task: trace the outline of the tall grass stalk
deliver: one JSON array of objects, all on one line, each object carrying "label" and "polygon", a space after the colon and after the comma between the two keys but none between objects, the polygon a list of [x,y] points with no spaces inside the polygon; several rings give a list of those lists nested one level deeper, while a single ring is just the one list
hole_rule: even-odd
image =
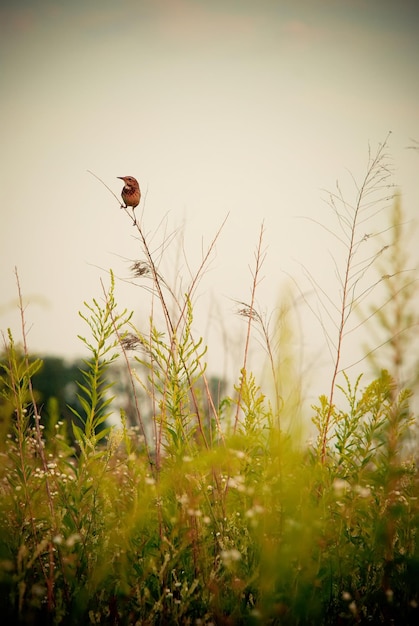
[{"label": "tall grass stalk", "polygon": [[246,375],[252,325],[254,321],[262,321],[255,308],[255,300],[258,285],[261,279],[260,274],[265,257],[265,253],[262,249],[264,228],[262,223],[260,230],[257,248],[255,254],[255,269],[251,270],[252,280],[250,304],[242,303],[245,307],[239,310],[240,314],[248,319],[246,336],[243,357],[243,362],[241,370],[241,376],[237,391],[238,395],[236,403],[236,409],[233,429],[235,433],[238,426],[240,414],[242,397],[246,383]]},{"label": "tall grass stalk", "polygon": [[[345,339],[353,329],[349,329],[349,323],[355,308],[374,290],[381,281],[371,282],[365,285],[364,280],[379,257],[387,249],[386,244],[377,252],[371,253],[366,245],[369,240],[378,234],[365,232],[369,222],[386,207],[387,202],[392,198],[390,181],[391,173],[389,162],[388,138],[379,145],[375,153],[369,150],[366,172],[359,184],[354,178],[355,196],[353,202],[348,201],[338,182],[335,192],[329,192],[328,202],[336,219],[338,229],[337,233],[322,225],[338,242],[346,254],[342,271],[333,259],[335,270],[339,285],[339,297],[338,301],[328,294],[311,273],[307,271],[307,276],[319,297],[320,313],[309,305],[322,327],[333,362],[328,401],[328,407],[319,424],[319,452],[322,463],[326,463],[329,437],[333,436],[332,428],[334,400],[338,377],[342,370],[341,364]],[[327,328],[326,319],[332,322],[334,335]]]}]

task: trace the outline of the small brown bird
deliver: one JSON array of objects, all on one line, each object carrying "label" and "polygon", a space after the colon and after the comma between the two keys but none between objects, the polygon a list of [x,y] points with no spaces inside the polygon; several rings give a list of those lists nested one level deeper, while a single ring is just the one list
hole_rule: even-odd
[{"label": "small brown bird", "polygon": [[134,225],[136,224],[136,220],[134,212],[135,207],[139,205],[141,197],[141,193],[140,188],[138,182],[134,177],[130,176],[126,176],[122,177],[116,177],[124,181],[124,186],[122,190],[121,195],[123,201],[125,205],[121,204],[121,208],[132,207],[134,218]]}]

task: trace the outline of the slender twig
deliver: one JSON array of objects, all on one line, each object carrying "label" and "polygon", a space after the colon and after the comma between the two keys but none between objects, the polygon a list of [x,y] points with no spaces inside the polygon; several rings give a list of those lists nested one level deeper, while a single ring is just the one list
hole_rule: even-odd
[{"label": "slender twig", "polygon": [[87,170],[87,172],[91,174],[93,176],[106,187],[106,188],[114,197],[117,201],[120,206],[121,206],[121,201],[111,188],[98,176],[93,172],[91,170]]},{"label": "slender twig", "polygon": [[238,392],[236,410],[234,421],[233,432],[236,432],[238,424],[241,405],[241,401],[249,351],[251,330],[253,321],[255,316],[255,308],[256,290],[259,283],[259,275],[265,258],[265,254],[262,249],[264,230],[264,223],[262,222],[260,230],[257,248],[255,254],[255,269],[251,273],[253,278],[251,292],[250,304],[248,310],[249,314],[247,315],[248,319],[246,338],[243,358],[241,382]]},{"label": "slender twig", "polygon": [[[390,173],[383,161],[388,138],[378,149],[376,154],[373,158],[369,149],[369,162],[367,172],[361,184],[357,189],[357,197],[348,231],[348,240],[346,263],[342,283],[342,294],[340,304],[340,316],[337,335],[336,350],[328,400],[328,410],[320,433],[321,441],[321,450],[320,457],[323,464],[326,460],[328,436],[333,409],[334,397],[337,377],[339,372],[346,327],[350,313],[357,298],[355,291],[359,281],[373,262],[368,262],[354,282],[352,271],[355,256],[358,246],[356,238],[360,222],[358,215],[381,200],[379,198],[365,204],[365,198],[381,189],[382,184],[388,177]],[[342,202],[344,207],[348,206],[340,190],[336,198]],[[338,216],[332,196],[332,207]]]}]

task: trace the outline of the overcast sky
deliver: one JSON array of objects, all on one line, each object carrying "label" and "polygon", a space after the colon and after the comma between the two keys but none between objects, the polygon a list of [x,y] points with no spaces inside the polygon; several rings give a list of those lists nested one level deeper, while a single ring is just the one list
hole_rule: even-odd
[{"label": "overcast sky", "polygon": [[[143,258],[135,230],[113,196],[86,170],[92,170],[119,196],[122,185],[116,176],[133,175],[139,180],[145,200],[137,210],[153,249],[173,233],[177,233],[160,264],[164,274],[186,288],[189,278],[183,250],[193,271],[199,264],[202,254],[228,214],[208,269],[196,293],[196,333],[210,342],[209,358],[212,372],[238,375],[237,361],[229,365],[219,351],[227,334],[230,347],[241,341],[244,324],[235,314],[234,300],[249,301],[252,263],[262,221],[265,227],[264,248],[267,254],[257,298],[259,308],[269,316],[280,303],[291,274],[305,292],[303,265],[337,298],[339,293],[332,261],[337,243],[310,220],[335,228],[322,188],[333,189],[338,178],[353,201],[349,172],[359,181],[366,170],[369,144],[373,152],[392,130],[388,145],[394,172],[391,182],[401,188],[403,208],[410,220],[418,216],[419,162],[417,151],[406,149],[419,139],[419,12],[416,0],[221,0],[21,1],[3,1],[0,8],[1,120],[0,328],[19,333],[14,267],[18,269],[27,308],[30,350],[72,357],[84,353],[76,334],[87,332],[77,315],[85,300],[101,296],[100,280],[111,267],[116,273],[119,306],[135,309],[135,322],[145,325],[150,312],[145,291],[121,280],[129,277],[130,260]],[[304,320],[304,351],[310,352],[309,337],[318,337],[322,367],[331,367],[320,328],[314,317],[299,310]],[[388,217],[382,212],[375,228],[386,225]]]}]

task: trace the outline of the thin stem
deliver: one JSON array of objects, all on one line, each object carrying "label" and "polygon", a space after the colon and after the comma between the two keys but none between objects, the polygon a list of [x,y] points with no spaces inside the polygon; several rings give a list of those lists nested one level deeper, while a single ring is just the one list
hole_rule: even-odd
[{"label": "thin stem", "polygon": [[[346,325],[354,304],[358,300],[355,291],[358,282],[371,265],[373,261],[364,262],[364,268],[357,271],[359,275],[355,281],[352,271],[354,265],[353,261],[360,243],[357,239],[357,232],[360,221],[359,214],[377,203],[377,200],[365,204],[365,198],[380,189],[383,182],[389,176],[389,172],[383,163],[387,141],[387,137],[385,142],[380,146],[374,158],[369,157],[369,164],[367,172],[361,185],[358,189],[357,200],[354,208],[348,235],[348,245],[344,276],[342,283],[342,296],[340,304],[340,316],[337,335],[336,351],[328,399],[328,409],[325,420],[322,426],[321,439],[321,452],[320,456],[322,464],[326,462],[328,436],[333,408],[334,397],[337,377],[340,370],[343,342],[345,335]],[[348,206],[338,186],[338,195],[332,198],[331,205],[338,217],[340,216],[333,201],[336,199],[343,203],[344,208]]]},{"label": "thin stem", "polygon": [[250,339],[252,323],[255,315],[255,306],[256,290],[259,283],[259,276],[264,260],[264,254],[262,250],[263,237],[264,233],[264,225],[262,221],[255,257],[255,271],[252,273],[253,277],[251,293],[251,298],[249,308],[247,331],[243,359],[241,384],[238,393],[236,411],[234,422],[233,432],[236,432],[238,424],[244,380],[244,373],[246,370],[249,351]]}]

